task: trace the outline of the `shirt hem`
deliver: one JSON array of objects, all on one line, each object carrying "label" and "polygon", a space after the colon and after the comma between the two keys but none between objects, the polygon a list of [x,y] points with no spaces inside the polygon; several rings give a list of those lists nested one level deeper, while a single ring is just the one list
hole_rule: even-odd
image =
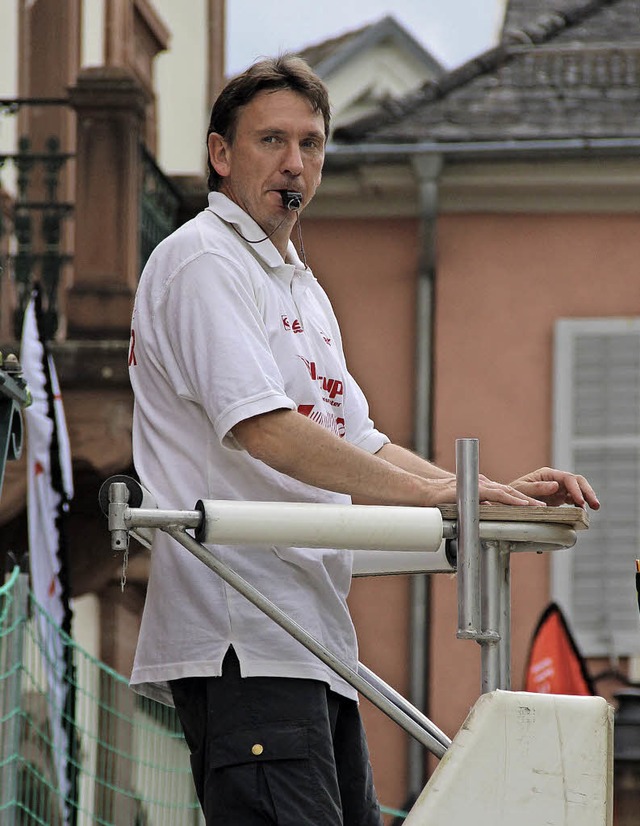
[{"label": "shirt hem", "polygon": [[[173,706],[173,700],[168,683],[173,680],[189,677],[216,677],[221,675],[221,666],[211,662],[209,663],[192,663],[176,664],[170,667],[164,666],[151,667],[135,670],[130,679],[130,688],[137,693],[166,705]],[[235,646],[240,662],[240,673],[243,678],[258,677],[271,677],[318,680],[327,684],[332,691],[357,702],[358,696],[356,689],[336,674],[318,664],[317,666],[309,664],[275,662],[261,663],[244,661],[240,650]]]}]

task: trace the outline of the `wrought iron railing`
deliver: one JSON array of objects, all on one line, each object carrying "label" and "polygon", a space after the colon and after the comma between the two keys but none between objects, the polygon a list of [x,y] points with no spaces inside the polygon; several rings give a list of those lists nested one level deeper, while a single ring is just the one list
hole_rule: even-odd
[{"label": "wrought iron railing", "polygon": [[[4,209],[0,211],[0,268],[2,301],[11,305],[11,329],[2,332],[19,340],[24,312],[35,280],[40,282],[47,338],[53,338],[58,327],[58,297],[63,267],[72,257],[63,247],[63,223],[73,210],[73,204],[59,199],[60,184],[73,154],[62,150],[57,135],[49,135],[40,151],[28,135],[22,135],[17,142],[17,151],[0,154],[0,190],[4,190],[2,172],[11,165],[15,176],[15,185]],[[59,99],[17,99],[13,100],[0,100],[0,111],[6,114],[15,114],[23,106],[68,106],[67,102]]]},{"label": "wrought iron railing", "polygon": [[143,173],[140,206],[140,234],[139,239],[140,273],[154,248],[176,228],[181,201],[181,196],[178,190],[168,177],[163,173],[147,150],[142,145],[141,149],[142,169]]},{"label": "wrought iron railing", "polygon": [[[60,323],[61,291],[64,268],[72,258],[72,250],[66,248],[64,221],[72,216],[74,205],[69,198],[60,197],[69,163],[75,156],[61,148],[60,141],[55,135],[48,137],[42,146],[34,146],[31,137],[24,135],[17,141],[17,151],[0,153],[0,303],[0,341],[20,338],[24,312],[35,282],[39,282],[42,299],[46,339],[54,339]],[[162,171],[147,150],[142,145],[140,151],[142,175],[140,192],[139,265],[141,270],[155,246],[176,228],[182,200],[179,190]],[[0,100],[0,114],[13,115],[25,106],[68,106],[68,101],[58,99]],[[9,186],[6,181],[10,176],[13,180]],[[6,174],[10,166],[12,175]]]}]

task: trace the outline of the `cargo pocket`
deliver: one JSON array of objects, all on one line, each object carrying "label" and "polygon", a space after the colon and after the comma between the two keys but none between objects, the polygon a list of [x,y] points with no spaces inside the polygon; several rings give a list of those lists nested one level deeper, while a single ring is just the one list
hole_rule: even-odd
[{"label": "cargo pocket", "polygon": [[302,826],[314,824],[314,784],[310,774],[308,729],[304,726],[283,725],[262,726],[218,737],[210,744],[210,769],[212,773],[208,783],[207,817],[227,818],[223,823],[276,823],[280,826]]}]

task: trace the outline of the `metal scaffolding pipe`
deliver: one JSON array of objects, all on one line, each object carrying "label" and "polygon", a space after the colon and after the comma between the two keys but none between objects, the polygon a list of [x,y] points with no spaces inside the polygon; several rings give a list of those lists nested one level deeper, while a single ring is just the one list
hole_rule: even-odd
[{"label": "metal scaffolding pipe", "polygon": [[480,581],[479,500],[479,451],[477,439],[457,439],[456,444],[456,458],[458,529],[457,583],[458,597],[458,638],[475,638],[481,631],[480,600],[481,587]]},{"label": "metal scaffolding pipe", "polygon": [[420,742],[436,756],[440,758],[444,756],[447,746],[442,741],[442,732],[428,721],[434,732],[426,729],[416,721],[416,715],[409,715],[387,696],[383,694],[366,679],[347,665],[317,640],[253,586],[228,566],[222,562],[209,550],[180,528],[170,528],[165,531],[219,576],[229,585],[239,592],[352,686]]}]

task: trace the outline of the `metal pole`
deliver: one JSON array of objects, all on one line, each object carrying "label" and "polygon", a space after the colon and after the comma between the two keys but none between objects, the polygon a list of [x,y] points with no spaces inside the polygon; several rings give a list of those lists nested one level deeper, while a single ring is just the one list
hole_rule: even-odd
[{"label": "metal pole", "polygon": [[[410,699],[413,705],[424,712],[428,711],[429,638],[427,621],[429,608],[429,581],[426,574],[410,576],[410,610],[409,623],[410,642],[409,673]],[[426,762],[424,749],[416,739],[410,738],[408,744],[408,781],[407,790],[408,794],[418,794],[424,785],[426,773]]]},{"label": "metal pole", "polygon": [[18,796],[19,788],[18,779],[21,726],[21,686],[23,666],[24,632],[28,611],[28,574],[21,572],[16,579],[12,594],[8,593],[6,598],[10,600],[7,613],[5,644],[2,659],[2,674],[5,675],[4,700],[2,704],[3,729],[0,753],[2,758],[0,789],[0,803],[1,821],[4,826],[18,826]]},{"label": "metal pole", "polygon": [[443,757],[446,751],[446,745],[441,742],[442,733],[433,726],[433,731],[427,730],[417,723],[414,716],[409,716],[359,674],[344,663],[253,586],[225,564],[216,558],[214,554],[188,534],[182,528],[165,528],[167,533],[224,580],[228,584],[239,592],[350,684],[439,758]]},{"label": "metal pole", "polygon": [[[406,700],[402,695],[386,683],[377,675],[361,663],[358,663],[358,672],[368,683],[391,701],[424,728],[430,731],[446,748],[450,745],[451,741],[430,719],[417,708]],[[413,739],[412,742],[418,742]]]},{"label": "metal pole", "polygon": [[476,639],[481,632],[480,589],[480,552],[479,525],[479,448],[477,439],[457,439],[456,445],[457,504],[458,512],[458,545],[457,568],[458,626],[457,637],[461,639]]},{"label": "metal pole", "polygon": [[511,600],[510,577],[510,566],[511,552],[513,547],[509,542],[498,542],[499,586],[499,615],[498,632],[500,636],[500,643],[499,647],[500,653],[500,689],[511,690]]},{"label": "metal pole", "polygon": [[499,632],[500,620],[500,589],[499,585],[500,573],[499,550],[498,542],[482,542],[482,617],[483,631],[482,636],[478,640],[481,646],[481,693],[487,693],[499,688],[505,688],[501,683],[500,654],[501,640]]}]

